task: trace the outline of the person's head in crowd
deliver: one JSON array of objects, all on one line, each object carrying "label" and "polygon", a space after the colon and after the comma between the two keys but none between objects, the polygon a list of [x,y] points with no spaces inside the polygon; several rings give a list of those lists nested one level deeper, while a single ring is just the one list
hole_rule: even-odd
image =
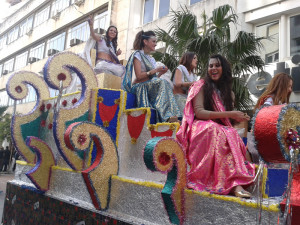
[{"label": "person's head in crowd", "polygon": [[232,73],[231,66],[227,59],[221,55],[216,54],[209,57],[208,68],[205,78],[204,90],[205,95],[204,100],[204,109],[214,111],[214,101],[212,100],[213,92],[217,90],[219,92],[227,112],[233,110],[234,102],[232,92]]},{"label": "person's head in crowd", "polygon": [[269,83],[262,95],[260,96],[254,109],[255,110],[262,106],[267,97],[271,97],[273,101],[273,105],[286,104],[284,103],[288,104],[289,103],[289,99],[292,92],[293,80],[291,76],[285,73],[277,73],[272,79]]},{"label": "person's head in crowd", "polygon": [[197,66],[198,58],[197,60],[197,55],[193,52],[188,52],[184,53],[179,62],[179,64],[180,64],[185,66],[189,72],[193,72],[193,71]]},{"label": "person's head in crowd", "polygon": [[146,52],[148,52],[155,51],[156,43],[157,40],[156,37],[155,33],[153,31],[149,31],[143,32],[145,31],[141,31],[136,34],[136,36],[133,45],[134,50],[143,50]]}]

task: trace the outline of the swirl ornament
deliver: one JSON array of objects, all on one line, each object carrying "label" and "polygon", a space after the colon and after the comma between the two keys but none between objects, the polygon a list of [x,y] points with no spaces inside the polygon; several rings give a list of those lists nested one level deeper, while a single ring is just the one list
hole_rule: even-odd
[{"label": "swirl ornament", "polygon": [[33,183],[36,187],[42,191],[46,191],[49,190],[49,186],[51,177],[52,166],[56,165],[55,159],[50,147],[43,141],[36,137],[27,137],[26,142],[27,146],[28,146],[35,150],[37,157],[37,162],[35,166],[29,171],[25,174]]},{"label": "swirl ornament", "polygon": [[89,122],[80,122],[71,124],[68,128],[64,138],[68,147],[82,151],[87,152],[90,148],[92,140],[96,148],[96,156],[90,167],[85,170],[81,172],[91,197],[93,203],[96,209],[104,210],[108,208],[110,191],[111,181],[111,175],[117,175],[118,171],[118,159],[117,150],[113,140],[109,134],[104,129],[97,125]]},{"label": "swirl ornament", "polygon": [[184,219],[184,190],[186,186],[186,165],[184,153],[179,143],[175,139],[171,138],[167,138],[155,137],[147,142],[144,151],[144,161],[148,169],[152,171],[159,171],[164,173],[168,173],[167,180],[161,194],[164,202],[165,207],[169,217],[170,221],[175,224],[182,224]]},{"label": "swirl ornament", "polygon": [[61,82],[64,89],[69,86],[72,80],[71,71],[75,72],[79,78],[81,82],[82,91],[79,100],[75,102],[70,108],[66,107],[62,107],[54,114],[53,125],[53,132],[55,141],[59,151],[70,167],[75,170],[80,171],[84,168],[85,155],[83,154],[81,150],[70,150],[66,145],[64,141],[64,134],[67,127],[71,124],[75,122],[85,121],[89,120],[89,107],[92,89],[97,87],[97,79],[91,66],[83,59],[74,53],[68,52],[63,52],[52,56],[54,57],[49,58],[44,67],[44,77],[47,83],[51,88],[59,90]]},{"label": "swirl ornament", "polygon": [[9,79],[6,85],[6,89],[8,94],[12,99],[17,100],[21,100],[25,98],[28,94],[28,85],[32,86],[36,93],[37,99],[36,103],[34,107],[29,113],[24,115],[18,114],[13,115],[12,119],[11,132],[14,144],[17,150],[26,162],[30,163],[35,164],[35,155],[34,151],[27,146],[25,142],[27,136],[32,136],[39,137],[39,129],[36,129],[40,126],[41,120],[41,115],[40,108],[42,105],[42,99],[46,99],[49,98],[49,90],[47,85],[44,81],[42,77],[35,73],[27,71],[21,71],[13,74]]}]

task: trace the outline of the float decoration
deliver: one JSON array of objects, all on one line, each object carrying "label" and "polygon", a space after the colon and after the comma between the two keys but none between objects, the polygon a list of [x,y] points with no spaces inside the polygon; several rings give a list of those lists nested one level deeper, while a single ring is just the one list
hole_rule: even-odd
[{"label": "float decoration", "polygon": [[161,194],[164,202],[164,204],[170,220],[174,224],[182,224],[184,220],[184,190],[186,186],[186,166],[185,157],[183,151],[177,141],[171,138],[165,138],[157,137],[148,141],[145,147],[144,152],[144,160],[147,167],[149,169],[152,171],[159,171],[164,173],[168,173],[167,180]]},{"label": "float decoration", "polygon": [[39,139],[36,137],[27,137],[26,142],[27,146],[30,147],[35,150],[35,151],[37,158],[37,162],[35,166],[31,170],[26,173],[27,176],[33,183],[38,189],[45,192],[45,191],[49,190],[50,179],[51,179],[52,166],[56,165],[55,159],[52,152],[50,147],[43,141]]},{"label": "float decoration", "polygon": [[130,135],[132,144],[136,144],[137,140],[139,137],[141,133],[144,126],[145,121],[147,112],[146,110],[142,110],[142,113],[138,116],[132,116],[130,112],[131,111],[128,111],[126,112],[127,116],[127,121],[128,131]]}]

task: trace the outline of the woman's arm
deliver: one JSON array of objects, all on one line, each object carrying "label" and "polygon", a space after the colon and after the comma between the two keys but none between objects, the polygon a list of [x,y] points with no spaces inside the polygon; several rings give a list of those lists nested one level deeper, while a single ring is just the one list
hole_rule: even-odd
[{"label": "woman's arm", "polygon": [[134,58],[134,62],[133,63],[136,77],[136,81],[138,82],[142,82],[148,80],[149,80],[149,76],[150,76],[156,73],[157,71],[157,69],[153,69],[147,72],[142,72],[141,69],[141,62],[136,58]]},{"label": "woman's arm", "polygon": [[90,30],[90,34],[93,39],[97,41],[101,41],[101,36],[95,33],[93,28],[94,18],[91,16],[89,16],[88,22]]},{"label": "woman's arm", "polygon": [[238,111],[228,111],[220,112],[205,110],[204,107],[204,94],[203,87],[198,94],[197,94],[193,100],[193,105],[196,118],[202,120],[217,119],[226,118],[230,118],[235,120],[239,122],[246,120],[249,120],[250,118],[248,115],[242,112]]},{"label": "woman's arm", "polygon": [[178,88],[186,87],[189,88],[191,86],[192,82],[182,82],[182,72],[178,69],[176,69],[174,77],[175,84],[173,85]]}]

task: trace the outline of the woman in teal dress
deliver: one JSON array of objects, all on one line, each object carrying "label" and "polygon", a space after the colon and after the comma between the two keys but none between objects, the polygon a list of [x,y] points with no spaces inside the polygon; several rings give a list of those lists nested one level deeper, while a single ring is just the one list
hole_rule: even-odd
[{"label": "woman in teal dress", "polygon": [[167,72],[168,68],[165,66],[156,67],[156,62],[154,58],[149,55],[151,52],[155,51],[156,43],[156,37],[154,31],[140,31],[136,36],[133,46],[135,50],[129,58],[126,68],[125,76],[123,82],[123,88],[128,92],[136,94],[138,108],[139,107],[149,107],[155,109],[157,113],[157,122],[176,122],[181,115],[172,91],[170,84],[165,80],[160,78],[161,75]]}]

